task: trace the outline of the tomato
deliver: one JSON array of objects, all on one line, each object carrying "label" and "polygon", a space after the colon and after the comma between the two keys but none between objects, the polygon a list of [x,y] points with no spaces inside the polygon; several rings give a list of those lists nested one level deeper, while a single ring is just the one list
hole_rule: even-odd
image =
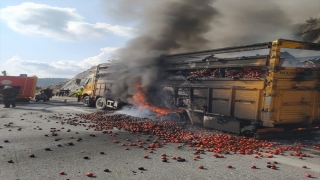
[{"label": "tomato", "polygon": [[85,175],[88,177],[92,177],[93,175],[93,173],[91,172],[89,172]]},{"label": "tomato", "polygon": [[30,157],[32,158],[36,156],[33,154],[29,154],[29,158]]}]

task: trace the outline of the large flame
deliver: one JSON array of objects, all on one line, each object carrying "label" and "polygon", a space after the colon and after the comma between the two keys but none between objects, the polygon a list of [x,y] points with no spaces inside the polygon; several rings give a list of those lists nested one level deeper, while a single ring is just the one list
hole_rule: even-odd
[{"label": "large flame", "polygon": [[154,106],[149,103],[144,95],[142,86],[139,84],[135,84],[136,92],[134,96],[133,97],[134,101],[134,105],[138,106],[140,108],[149,109],[156,113],[158,118],[168,114],[172,112],[177,112],[174,110],[161,108]]}]

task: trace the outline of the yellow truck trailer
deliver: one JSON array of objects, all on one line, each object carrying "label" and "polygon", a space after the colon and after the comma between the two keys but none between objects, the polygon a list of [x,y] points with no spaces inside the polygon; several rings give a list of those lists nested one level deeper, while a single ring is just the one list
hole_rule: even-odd
[{"label": "yellow truck trailer", "polygon": [[[235,133],[248,134],[272,130],[277,131],[283,131],[301,128],[319,127],[320,121],[320,44],[281,39],[274,41],[241,46],[223,48],[201,51],[167,55],[161,57],[158,65],[161,70],[161,79],[159,86],[167,96],[166,100],[169,107],[178,108],[185,111],[188,118],[194,123],[200,123],[204,126]],[[100,110],[108,107],[116,109],[119,103],[110,97],[105,98],[106,91],[110,91],[113,82],[109,79],[117,80],[112,75],[112,70],[108,71],[111,64],[98,65],[97,72],[90,77],[85,84],[85,96],[84,101],[87,106],[95,104]]]}]

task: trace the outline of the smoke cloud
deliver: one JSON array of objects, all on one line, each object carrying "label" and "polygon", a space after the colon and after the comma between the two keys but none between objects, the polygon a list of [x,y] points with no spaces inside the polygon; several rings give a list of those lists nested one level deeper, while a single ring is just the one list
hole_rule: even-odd
[{"label": "smoke cloud", "polygon": [[[160,55],[174,52],[196,50],[208,47],[209,41],[202,37],[211,30],[210,24],[219,13],[212,5],[213,0],[190,0],[186,1],[181,0],[177,1],[163,1],[154,5],[147,4],[142,10],[130,12],[142,18],[142,22],[139,24],[140,36],[129,41],[125,48],[120,49],[117,53],[118,60],[122,62],[119,66],[114,67],[117,71],[116,75],[117,81],[113,86],[111,91],[113,96],[120,98],[123,101],[128,101],[135,91],[134,86],[137,82],[141,84],[149,101],[157,99],[157,92],[155,87],[158,75],[157,59]],[[134,1],[121,1],[118,7],[121,8],[130,6]],[[141,3],[146,1],[136,1]],[[137,4],[132,4],[134,6]]]},{"label": "smoke cloud", "polygon": [[220,0],[216,1],[212,0],[163,0],[159,1],[139,0],[118,0],[115,2],[108,1],[108,13],[117,21],[127,23],[136,23],[139,31],[139,36],[129,41],[126,46],[117,52],[117,58],[122,64],[114,67],[117,71],[116,76],[116,84],[111,88],[112,96],[118,98],[123,101],[130,101],[130,97],[135,93],[134,84],[141,83],[149,100],[154,103],[158,96],[156,85],[158,74],[157,58],[163,54],[209,49],[220,47],[270,41],[280,38],[294,39],[292,31],[293,25],[304,20],[318,15],[320,4],[317,0],[301,1],[295,0],[291,1],[283,0],[258,1],[254,0],[230,0],[226,1]]}]

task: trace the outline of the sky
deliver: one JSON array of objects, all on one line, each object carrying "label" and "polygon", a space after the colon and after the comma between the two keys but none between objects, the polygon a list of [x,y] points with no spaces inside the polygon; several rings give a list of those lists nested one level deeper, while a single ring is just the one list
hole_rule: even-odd
[{"label": "sky", "polygon": [[35,0],[31,1],[13,0],[1,0],[0,3],[1,14],[0,19],[0,71],[6,70],[9,75],[15,76],[21,74],[35,75],[42,78],[71,78],[80,72],[84,71],[92,66],[106,61],[112,58],[112,54],[116,48],[123,47],[128,40],[135,36],[136,29],[132,27],[132,22],[124,24],[117,24],[112,19],[105,11],[105,5],[99,0],[90,0],[90,4],[87,0]]},{"label": "sky", "polygon": [[[86,70],[94,65],[105,62],[115,57],[115,50],[125,46],[128,41],[137,36],[139,31],[138,27],[139,19],[129,18],[130,20],[121,21],[116,15],[108,12],[113,5],[120,0],[34,0],[28,1],[24,0],[0,0],[0,71],[6,70],[9,75],[15,76],[21,74],[35,75],[41,78],[72,78],[77,74]],[[260,5],[254,3],[263,1],[251,0],[244,0],[249,3],[241,3],[237,0],[217,0],[216,7],[217,5],[221,15],[218,20],[213,26],[213,36],[209,36],[213,42],[219,42],[213,47],[219,47],[224,46],[223,42],[242,42],[242,37],[246,40],[251,37],[262,37],[260,32],[273,38],[275,33],[273,28],[277,28],[279,24],[272,23],[273,19],[261,21],[261,17],[256,16],[263,13],[268,14],[278,5],[286,18],[275,15],[275,17],[281,19],[275,23],[290,19],[291,23],[297,23],[305,21],[309,17],[315,17],[320,15],[320,0],[309,0],[305,1],[297,0],[270,0],[271,3],[265,1]],[[265,23],[273,24],[269,28],[268,32],[262,32],[267,27]],[[139,0],[135,0],[142,8],[145,1]]]}]

